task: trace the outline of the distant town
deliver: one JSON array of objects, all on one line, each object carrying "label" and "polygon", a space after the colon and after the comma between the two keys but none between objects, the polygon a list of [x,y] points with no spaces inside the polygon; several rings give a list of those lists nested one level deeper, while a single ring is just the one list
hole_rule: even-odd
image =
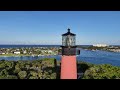
[{"label": "distant town", "polygon": [[81,48],[85,49],[86,50],[90,50],[94,51],[97,50],[101,50],[113,52],[120,52],[120,46],[115,46],[104,44],[96,44],[86,47],[82,46]]},{"label": "distant town", "polygon": [[30,47],[28,48],[0,48],[0,56],[17,56],[15,55],[20,56],[44,56],[47,55],[45,56],[52,55],[57,55],[58,53],[58,49],[60,48],[54,47],[55,48],[41,47]]},{"label": "distant town", "polygon": [[[0,56],[43,56],[56,55],[60,54],[61,47],[25,47],[27,48],[24,47],[22,48],[0,48]],[[113,52],[120,52],[120,46],[113,46],[105,44],[94,44],[96,45],[87,46],[89,47],[81,46],[82,45],[78,46],[78,48],[82,48],[82,49],[95,51],[96,50],[101,50]]]}]

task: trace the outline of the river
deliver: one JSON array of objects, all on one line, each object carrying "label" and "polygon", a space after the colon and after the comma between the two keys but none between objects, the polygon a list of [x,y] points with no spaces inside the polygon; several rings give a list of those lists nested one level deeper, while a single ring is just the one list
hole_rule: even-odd
[{"label": "river", "polygon": [[[101,51],[99,50],[94,51],[81,49],[81,52],[79,56],[77,56],[77,60],[79,61],[83,61],[95,64],[111,64],[115,66],[120,66],[120,53],[116,52]],[[3,56],[5,57],[0,57],[0,60],[4,59],[5,60],[16,60],[14,61],[19,60],[36,60],[44,58],[56,58],[57,60],[61,60],[61,56],[59,55],[55,55],[57,56],[33,56],[35,57],[31,56],[26,56],[16,57],[18,56],[14,57],[9,57]]]}]

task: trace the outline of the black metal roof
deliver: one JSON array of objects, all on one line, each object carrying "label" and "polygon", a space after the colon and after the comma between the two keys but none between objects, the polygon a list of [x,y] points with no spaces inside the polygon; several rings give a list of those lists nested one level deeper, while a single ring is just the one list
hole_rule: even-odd
[{"label": "black metal roof", "polygon": [[71,33],[69,28],[68,27],[68,32],[64,34],[61,35],[63,36],[67,36],[68,35],[75,36],[76,34]]}]

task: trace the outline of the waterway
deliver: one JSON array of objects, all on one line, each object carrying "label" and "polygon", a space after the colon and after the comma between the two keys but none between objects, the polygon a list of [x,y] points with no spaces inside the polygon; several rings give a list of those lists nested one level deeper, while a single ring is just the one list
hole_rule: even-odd
[{"label": "waterway", "polygon": [[[83,61],[95,64],[111,64],[115,66],[120,66],[120,53],[116,52],[101,51],[99,50],[94,51],[81,49],[81,51],[80,55],[77,56],[77,60],[79,61]],[[54,56],[33,56],[35,57],[31,56],[22,56],[18,57],[20,56],[12,57],[14,56],[9,57],[3,56],[5,57],[0,57],[0,60],[4,59],[5,60],[15,60],[13,61],[20,60],[36,60],[44,58],[56,58],[57,60],[61,60],[61,55],[56,55]]]}]

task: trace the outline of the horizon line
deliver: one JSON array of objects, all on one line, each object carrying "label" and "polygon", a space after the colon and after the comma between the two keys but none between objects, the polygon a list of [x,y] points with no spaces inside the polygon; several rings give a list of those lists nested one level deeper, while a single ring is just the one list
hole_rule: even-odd
[{"label": "horizon line", "polygon": [[[63,44],[0,44],[1,45],[56,45],[61,46]],[[93,44],[78,44],[81,45],[95,45]],[[111,45],[120,45],[120,44],[108,44]],[[76,46],[78,46],[77,44]]]}]

